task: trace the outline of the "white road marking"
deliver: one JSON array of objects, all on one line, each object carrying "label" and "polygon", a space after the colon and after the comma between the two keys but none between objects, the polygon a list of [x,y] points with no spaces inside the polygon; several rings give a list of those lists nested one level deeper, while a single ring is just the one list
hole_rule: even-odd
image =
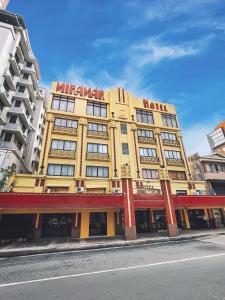
[{"label": "white road marking", "polygon": [[4,283],[0,284],[0,288],[5,287],[20,285],[35,283],[40,282],[50,281],[63,279],[68,278],[72,278],[99,274],[110,273],[118,271],[122,271],[133,270],[143,268],[153,267],[156,266],[165,265],[183,262],[199,260],[214,258],[218,257],[225,256],[225,253],[221,253],[217,254],[198,257],[194,257],[181,259],[177,260],[173,260],[162,262],[153,263],[141,265],[132,266],[128,267],[124,267],[112,269],[103,270],[91,272],[82,273],[67,275],[58,276],[54,277],[44,278],[32,280],[17,282],[8,283]]},{"label": "white road marking", "polygon": [[199,241],[207,243],[211,243],[216,244],[225,245],[225,243],[213,241],[203,240],[197,240]]}]

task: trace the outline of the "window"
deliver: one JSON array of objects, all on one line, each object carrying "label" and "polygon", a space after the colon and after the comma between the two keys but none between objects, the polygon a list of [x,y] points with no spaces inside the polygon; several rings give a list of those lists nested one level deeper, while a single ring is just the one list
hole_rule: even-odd
[{"label": "window", "polygon": [[10,63],[9,70],[10,73],[12,77],[13,79],[15,75],[15,73]]},{"label": "window", "polygon": [[9,132],[6,132],[4,137],[4,141],[9,142],[11,141],[13,133]]},{"label": "window", "polygon": [[54,124],[55,126],[66,127],[73,128],[77,128],[78,124],[79,123],[75,120],[66,119],[60,118],[55,118],[55,122]]},{"label": "window", "polygon": [[140,156],[149,157],[157,157],[156,150],[157,149],[149,148],[141,148],[143,147],[139,148],[139,150]]},{"label": "window", "polygon": [[16,99],[15,106],[16,107],[20,107],[21,105],[21,101],[17,100]]},{"label": "window", "polygon": [[184,171],[168,171],[169,177],[171,180],[186,180],[186,175]]},{"label": "window", "polygon": [[103,124],[94,123],[90,122],[88,122],[88,131],[96,131],[103,132],[107,132],[107,125]]},{"label": "window", "polygon": [[27,62],[26,65],[26,67],[31,68],[32,67],[32,63],[31,62]]},{"label": "window", "polygon": [[181,160],[181,153],[178,151],[166,150],[164,151],[166,159]]},{"label": "window", "polygon": [[130,154],[129,153],[128,143],[122,143],[122,154],[126,155]]},{"label": "window", "polygon": [[137,122],[152,124],[154,123],[153,119],[153,115],[152,112],[150,112],[142,110],[136,110],[136,116]]},{"label": "window", "polygon": [[142,169],[142,174],[143,178],[148,179],[158,179],[159,177],[159,175],[158,170],[154,169]]},{"label": "window", "polygon": [[86,111],[87,115],[89,115],[101,117],[106,117],[107,115],[107,108],[106,104],[101,103],[93,102],[88,101],[87,103],[87,107]]},{"label": "window", "polygon": [[16,123],[17,117],[18,116],[12,115],[11,114],[9,121],[9,123]]},{"label": "window", "polygon": [[153,138],[153,132],[150,130],[138,129],[137,134],[138,132],[138,137],[142,137]]},{"label": "window", "polygon": [[187,191],[185,190],[176,190],[176,195],[187,195]]},{"label": "window", "polygon": [[105,178],[109,177],[109,168],[107,167],[103,167],[91,166],[87,166],[86,169],[86,176],[89,177],[100,177]]},{"label": "window", "polygon": [[23,74],[23,79],[29,79],[29,74],[25,74],[27,73]]},{"label": "window", "polygon": [[52,104],[51,108],[55,110],[65,111],[68,112],[72,112],[74,111],[74,107],[75,103],[74,99],[72,98],[61,96],[53,96],[52,103]]},{"label": "window", "polygon": [[215,173],[224,172],[224,166],[221,164],[209,164],[210,172]]},{"label": "window", "polygon": [[9,86],[6,81],[5,79],[3,85],[5,89],[5,91],[9,92],[10,88],[9,90]]},{"label": "window", "polygon": [[176,141],[177,140],[176,136],[177,135],[173,133],[163,132],[161,134],[162,139],[165,140]]},{"label": "window", "polygon": [[15,55],[15,59],[18,65],[20,63],[19,58],[16,52]]},{"label": "window", "polygon": [[25,86],[19,86],[18,88],[18,92],[23,93],[25,92]]},{"label": "window", "polygon": [[127,134],[127,124],[123,123],[120,123],[120,128],[121,134]]},{"label": "window", "polygon": [[163,126],[174,127],[176,128],[177,126],[176,116],[175,115],[171,115],[163,114],[162,115]]},{"label": "window", "polygon": [[76,142],[63,140],[52,140],[51,149],[54,150],[59,150],[72,151],[76,151]]},{"label": "window", "polygon": [[48,164],[48,169],[47,174],[51,176],[74,176],[74,167],[73,165],[69,165],[53,164]]},{"label": "window", "polygon": [[90,153],[99,153],[108,154],[108,145],[104,144],[100,144],[88,143],[87,146],[87,152]]}]

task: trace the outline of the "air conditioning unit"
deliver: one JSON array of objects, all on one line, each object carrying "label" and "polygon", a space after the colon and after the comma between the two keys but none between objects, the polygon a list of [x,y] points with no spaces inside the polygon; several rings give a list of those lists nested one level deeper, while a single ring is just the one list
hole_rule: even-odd
[{"label": "air conditioning unit", "polygon": [[121,190],[117,188],[113,188],[113,193],[116,194],[120,194],[121,192]]},{"label": "air conditioning unit", "polygon": [[84,187],[77,187],[76,190],[77,193],[81,193],[84,192]]}]

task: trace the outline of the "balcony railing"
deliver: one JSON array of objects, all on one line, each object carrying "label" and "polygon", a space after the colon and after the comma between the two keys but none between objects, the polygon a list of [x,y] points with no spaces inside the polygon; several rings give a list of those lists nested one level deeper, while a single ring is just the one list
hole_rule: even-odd
[{"label": "balcony railing", "polygon": [[58,126],[55,125],[53,131],[55,132],[69,134],[73,135],[77,135],[77,128],[68,127],[64,127]]},{"label": "balcony railing", "polygon": [[178,140],[174,140],[164,139],[162,140],[164,145],[173,146],[179,146],[180,144]]},{"label": "balcony railing", "polygon": [[141,163],[159,163],[159,158],[157,157],[144,156],[140,156],[140,159]]},{"label": "balcony railing", "polygon": [[184,165],[184,161],[181,159],[174,159],[166,158],[166,161],[168,165]]},{"label": "balcony railing", "polygon": [[153,137],[148,137],[138,136],[138,142],[143,143],[151,144],[155,144],[156,143],[156,139]]},{"label": "balcony railing", "polygon": [[86,155],[86,159],[89,160],[93,160],[104,161],[108,161],[109,159],[109,154],[103,153],[97,153],[87,152]]},{"label": "balcony railing", "polygon": [[49,155],[49,156],[53,157],[68,158],[75,158],[76,151],[75,153],[75,151],[61,150],[50,150]]},{"label": "balcony railing", "polygon": [[100,131],[96,131],[88,130],[87,132],[87,136],[90,137],[94,137],[108,139],[108,132]]}]

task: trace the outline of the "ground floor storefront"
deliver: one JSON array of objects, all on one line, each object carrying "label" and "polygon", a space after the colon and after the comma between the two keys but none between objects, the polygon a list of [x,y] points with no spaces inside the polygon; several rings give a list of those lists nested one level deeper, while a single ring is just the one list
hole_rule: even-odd
[{"label": "ground floor storefront", "polygon": [[[31,213],[21,214],[17,213],[11,214],[2,214],[0,221],[0,240],[33,240],[51,238],[64,238],[83,239],[97,237],[124,237],[125,233],[124,222],[124,213],[123,209],[113,209],[91,210],[86,209],[74,212],[59,212]],[[176,220],[178,231],[189,229],[193,230],[206,229],[212,229],[223,228],[225,224],[224,219],[224,209],[175,209]],[[135,214],[136,234],[146,234],[166,232],[167,228],[166,212],[165,209],[136,209]]]},{"label": "ground floor storefront", "polygon": [[223,228],[225,223],[224,220],[225,196],[204,196],[172,195],[169,180],[161,180],[162,194],[153,195],[141,194],[133,194],[132,181],[129,177],[122,180],[122,187],[123,193],[119,194],[101,194],[39,193],[0,193],[0,239],[16,239],[20,238],[25,239],[65,238],[82,239],[98,237],[104,237],[113,238],[117,236],[124,237],[128,240],[136,239],[138,234],[148,234],[165,231],[170,236],[174,236],[178,235],[180,231],[188,229],[202,229]]}]

